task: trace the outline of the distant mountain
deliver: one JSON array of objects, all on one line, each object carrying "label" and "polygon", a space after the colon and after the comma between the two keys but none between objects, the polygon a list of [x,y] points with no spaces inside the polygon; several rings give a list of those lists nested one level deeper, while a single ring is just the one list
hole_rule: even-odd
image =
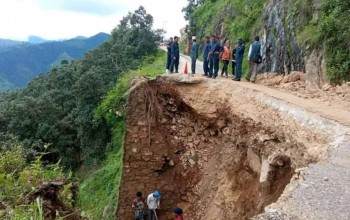
[{"label": "distant mountain", "polygon": [[38,36],[36,36],[32,35],[28,37],[28,42],[34,44],[38,44],[46,42],[46,40]]},{"label": "distant mountain", "polygon": [[25,42],[20,41],[16,41],[7,39],[0,39],[0,48],[2,47],[6,47],[13,46],[24,43]]},{"label": "distant mountain", "polygon": [[[5,49],[0,49],[0,78],[2,78],[3,83],[0,82],[0,87],[6,83],[7,87],[5,88],[21,87],[25,86],[29,81],[39,74],[45,73],[54,65],[60,65],[61,60],[81,59],[85,53],[101,44],[111,36],[105,33],[100,33],[89,38],[79,37],[63,41],[49,41],[39,44],[21,43],[15,44]],[[0,90],[4,90],[1,87]]]}]

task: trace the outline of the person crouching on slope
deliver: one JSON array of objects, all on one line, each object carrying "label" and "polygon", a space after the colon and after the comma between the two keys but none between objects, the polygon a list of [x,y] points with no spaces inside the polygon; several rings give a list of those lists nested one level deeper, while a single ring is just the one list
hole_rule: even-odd
[{"label": "person crouching on slope", "polygon": [[149,220],[158,220],[156,210],[159,209],[160,209],[160,193],[157,191],[154,192],[148,195],[147,199],[148,211]]},{"label": "person crouching on slope", "polygon": [[175,208],[173,211],[175,218],[175,220],[184,220],[183,213],[182,209],[180,208]]}]

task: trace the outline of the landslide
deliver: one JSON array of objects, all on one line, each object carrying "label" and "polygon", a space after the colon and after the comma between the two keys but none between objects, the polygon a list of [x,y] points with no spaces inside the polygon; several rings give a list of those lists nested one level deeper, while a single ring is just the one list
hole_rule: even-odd
[{"label": "landslide", "polygon": [[255,101],[244,94],[235,97],[230,89],[220,87],[214,82],[193,80],[186,84],[169,78],[158,78],[154,80],[138,80],[130,91],[126,108],[127,128],[124,150],[124,163],[117,219],[132,219],[130,204],[136,191],[141,191],[147,194],[156,189],[161,190],[162,198],[159,219],[172,219],[171,209],[176,206],[184,208],[186,219],[248,219],[262,212],[267,205],[277,201],[288,184],[298,178],[298,168],[304,167],[325,157],[327,137],[309,130],[272,108]]}]

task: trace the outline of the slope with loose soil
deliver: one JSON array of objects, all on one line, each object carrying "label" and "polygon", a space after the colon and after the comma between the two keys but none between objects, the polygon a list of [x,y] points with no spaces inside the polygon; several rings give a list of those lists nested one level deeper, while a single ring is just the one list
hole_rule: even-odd
[{"label": "slope with loose soil", "polygon": [[[303,178],[303,174],[309,164],[326,160],[335,138],[341,138],[346,129],[312,113],[308,113],[297,107],[289,105],[275,98],[226,80],[213,81],[196,78],[184,83],[176,77],[165,77],[154,80],[139,80],[130,92],[126,109],[127,115],[127,129],[125,145],[124,164],[117,219],[132,219],[132,211],[130,205],[137,190],[147,194],[157,189],[162,193],[161,209],[158,216],[160,220],[172,219],[171,209],[176,206],[184,208],[186,219],[248,219],[264,212],[264,208],[272,203],[287,200]],[[337,129],[345,129],[334,138],[333,132]]]}]

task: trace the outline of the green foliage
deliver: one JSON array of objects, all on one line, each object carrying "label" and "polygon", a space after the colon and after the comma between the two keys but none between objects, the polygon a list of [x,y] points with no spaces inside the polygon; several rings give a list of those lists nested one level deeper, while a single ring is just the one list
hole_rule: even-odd
[{"label": "green foliage", "polygon": [[319,44],[321,36],[317,26],[315,25],[307,25],[303,30],[298,36],[298,43],[301,45],[309,45],[313,47],[317,46],[317,44]]},{"label": "green foliage", "polygon": [[141,6],[139,9],[125,17],[117,28],[113,30],[111,38],[95,49],[90,52],[80,61],[72,61],[61,66],[52,68],[47,75],[41,75],[36,78],[25,88],[11,93],[7,93],[0,96],[0,132],[15,135],[22,141],[26,153],[31,157],[38,152],[43,152],[45,144],[51,144],[50,153],[44,158],[53,164],[61,160],[66,169],[74,169],[85,163],[91,166],[96,165],[104,158],[107,144],[111,139],[112,134],[104,118],[94,119],[94,111],[110,90],[120,78],[120,74],[140,67],[145,57],[157,53],[157,41],[161,32],[152,30],[153,19]]},{"label": "green foliage", "polygon": [[[9,219],[33,219],[38,220],[43,219],[43,203],[40,197],[38,199],[30,204],[27,204],[27,197],[32,191],[40,186],[43,182],[52,180],[63,179],[67,178],[63,173],[58,163],[53,165],[43,165],[42,160],[45,154],[41,154],[36,156],[35,160],[28,164],[25,163],[25,155],[21,146],[16,142],[12,143],[8,142],[5,144],[1,144],[0,157],[0,202],[6,205],[6,212],[2,211],[2,218]],[[71,205],[65,197],[68,197],[68,193],[62,195],[67,205]]]},{"label": "green foliage", "polygon": [[158,51],[157,55],[147,57],[139,69],[127,72],[122,74],[114,89],[112,89],[98,107],[95,113],[96,120],[101,120],[102,117],[106,120],[112,131],[112,139],[108,146],[107,158],[103,164],[95,171],[88,174],[88,177],[83,177],[84,180],[80,183],[79,205],[86,213],[86,215],[93,219],[103,219],[110,220],[114,219],[118,203],[119,188],[120,184],[123,164],[123,151],[125,127],[125,120],[123,116],[123,107],[126,101],[126,94],[131,85],[131,81],[136,77],[143,76],[150,77],[154,77],[162,74],[164,69],[164,63],[166,59],[166,53],[163,51]]},{"label": "green foliage", "polygon": [[322,38],[326,43],[326,49],[328,61],[327,62],[327,73],[331,80],[336,83],[340,83],[343,81],[350,81],[350,44],[349,40],[350,34],[350,2],[346,0],[325,0],[322,6],[321,13],[321,18],[319,24],[319,30]]}]

